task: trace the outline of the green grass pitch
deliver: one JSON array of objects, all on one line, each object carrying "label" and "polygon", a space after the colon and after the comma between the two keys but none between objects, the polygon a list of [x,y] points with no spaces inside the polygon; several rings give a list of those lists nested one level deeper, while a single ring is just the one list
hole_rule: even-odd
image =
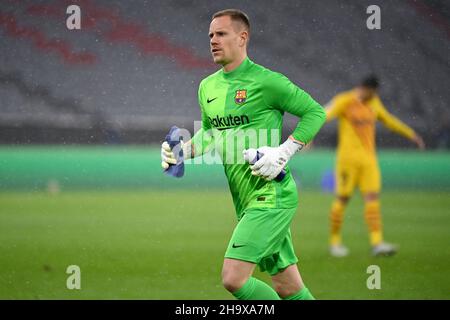
[{"label": "green grass pitch", "polygon": [[[59,194],[5,192],[0,194],[0,299],[233,299],[222,287],[220,275],[224,251],[235,224],[235,215],[228,191],[178,191],[168,192],[147,190],[143,191],[63,192]],[[389,258],[372,258],[369,253],[368,238],[362,212],[362,202],[359,195],[355,196],[347,210],[344,228],[344,240],[351,250],[349,257],[342,259],[328,257],[328,211],[333,196],[317,192],[301,192],[299,209],[292,226],[292,233],[302,275],[308,287],[318,299],[450,299],[450,279],[448,275],[450,263],[450,198],[448,193],[426,192],[391,192],[382,193],[382,207],[386,239],[400,245],[399,255]],[[77,264],[81,269],[81,290],[66,289],[66,267]],[[369,290],[365,283],[369,276],[366,272],[368,265],[378,265],[381,269],[381,290]],[[257,271],[256,276],[270,282],[270,277]]]}]

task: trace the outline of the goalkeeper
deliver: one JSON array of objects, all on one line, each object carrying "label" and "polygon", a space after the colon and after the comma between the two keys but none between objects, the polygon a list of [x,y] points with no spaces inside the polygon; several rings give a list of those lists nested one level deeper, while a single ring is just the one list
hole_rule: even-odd
[{"label": "goalkeeper", "polygon": [[[249,20],[245,13],[238,10],[230,9],[214,13],[209,32],[211,52],[214,62],[222,66],[220,70],[204,79],[200,84],[198,94],[202,117],[202,127],[191,140],[182,146],[184,158],[201,156],[215,140],[227,141],[227,135],[240,130],[254,130],[258,132],[281,132],[284,111],[301,117],[301,121],[288,139],[280,145],[280,135],[273,141],[264,141],[257,135],[257,141],[246,141],[243,149],[247,149],[253,143],[262,156],[259,160],[251,165],[242,161],[249,151],[238,152],[233,161],[224,162],[224,167],[236,211],[238,221],[225,254],[222,272],[222,284],[236,299],[278,299],[301,300],[314,299],[302,280],[297,265],[298,260],[294,252],[290,230],[290,225],[298,204],[298,196],[296,186],[287,164],[290,158],[315,136],[325,121],[325,110],[305,92],[281,74],[273,72],[251,61],[246,55],[250,32]],[[178,161],[167,143],[162,143],[162,165],[165,170]],[[273,287],[251,276],[256,265],[271,275]],[[226,149],[221,158],[234,159],[226,153],[235,151]],[[282,180],[276,178],[283,170],[286,174]],[[220,144],[214,143],[215,149]]]}]

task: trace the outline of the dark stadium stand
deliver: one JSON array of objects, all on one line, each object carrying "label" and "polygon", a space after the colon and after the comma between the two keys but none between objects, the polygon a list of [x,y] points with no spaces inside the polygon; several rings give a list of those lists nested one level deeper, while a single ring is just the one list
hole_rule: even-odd
[{"label": "dark stadium stand", "polygon": [[[422,134],[429,145],[441,146],[446,144],[436,138],[448,139],[447,103],[450,99],[449,40],[449,3],[444,1],[376,1],[382,11],[382,30],[367,30],[366,25],[366,9],[370,1],[270,1],[114,1],[11,1],[0,1],[0,35],[2,46],[0,58],[0,143],[152,143],[160,141],[169,127],[174,124],[193,130],[193,121],[199,119],[200,113],[197,104],[197,87],[202,78],[218,68],[211,62],[207,35],[211,13],[230,6],[240,8],[250,15],[252,27],[249,55],[256,62],[285,74],[323,104],[340,91],[348,89],[369,72],[376,72],[382,80],[381,96],[388,109]],[[74,3],[81,7],[82,30],[67,30],[65,23],[67,6]],[[334,144],[335,125],[327,125],[316,140],[318,145]],[[404,146],[407,142],[382,130],[379,138],[384,146]],[[288,116],[286,120],[287,128],[295,126],[295,119]]]}]

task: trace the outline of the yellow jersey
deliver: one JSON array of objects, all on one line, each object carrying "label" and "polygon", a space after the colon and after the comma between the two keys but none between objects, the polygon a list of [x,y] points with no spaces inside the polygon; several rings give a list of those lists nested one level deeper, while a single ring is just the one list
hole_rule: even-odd
[{"label": "yellow jersey", "polygon": [[350,90],[336,95],[332,100],[326,111],[327,118],[327,122],[332,120],[338,117],[338,145],[337,152],[338,158],[354,157],[376,157],[375,143],[376,121],[379,120],[389,129],[407,138],[412,139],[415,134],[414,130],[409,127],[387,111],[380,99],[377,95],[363,103],[358,99],[354,90]]}]

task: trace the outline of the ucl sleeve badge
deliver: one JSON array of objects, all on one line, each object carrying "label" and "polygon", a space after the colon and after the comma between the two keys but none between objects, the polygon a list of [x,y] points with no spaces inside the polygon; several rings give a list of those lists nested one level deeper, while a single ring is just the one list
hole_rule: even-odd
[{"label": "ucl sleeve badge", "polygon": [[247,90],[245,89],[241,89],[243,90],[237,90],[235,96],[235,103],[237,104],[241,104],[245,103],[247,96]]}]

